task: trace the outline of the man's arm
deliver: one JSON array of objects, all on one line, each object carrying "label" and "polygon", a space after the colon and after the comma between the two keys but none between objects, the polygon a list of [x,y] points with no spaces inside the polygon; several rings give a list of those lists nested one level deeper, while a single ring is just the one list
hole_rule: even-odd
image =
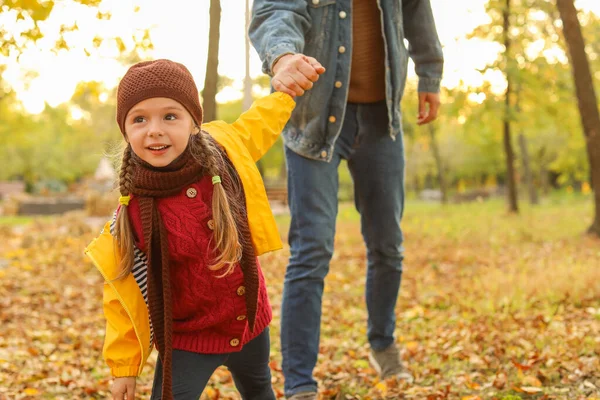
[{"label": "man's arm", "polygon": [[440,101],[439,94],[443,68],[443,54],[431,8],[430,0],[403,0],[403,9],[404,33],[409,43],[409,54],[415,64],[415,71],[419,79],[418,89],[419,95],[419,113],[417,122],[419,125],[428,123],[436,119]]},{"label": "man's arm", "polygon": [[310,28],[311,22],[307,7],[306,0],[254,0],[252,7],[252,17],[248,35],[262,62],[262,69],[264,73],[273,76],[273,66],[281,57],[287,54],[303,53],[305,42],[305,36]]},{"label": "man's arm", "polygon": [[275,90],[286,93],[293,97],[303,95],[305,91],[311,88],[325,70],[316,59],[302,55],[306,33],[310,28],[310,17],[305,0],[254,0],[252,20],[249,29],[249,36],[263,63],[263,71],[272,77],[271,84]]},{"label": "man's arm", "polygon": [[409,43],[409,54],[415,64],[415,71],[419,78],[419,83],[418,92],[439,93],[443,69],[443,54],[441,45],[438,36],[430,4],[430,0],[403,0],[403,11],[404,33]]}]

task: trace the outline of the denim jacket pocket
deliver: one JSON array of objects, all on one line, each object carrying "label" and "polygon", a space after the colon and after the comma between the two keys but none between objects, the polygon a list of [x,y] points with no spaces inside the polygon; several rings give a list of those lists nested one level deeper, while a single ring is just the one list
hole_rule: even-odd
[{"label": "denim jacket pocket", "polygon": [[324,49],[329,48],[328,43],[335,39],[330,33],[335,31],[336,0],[306,0],[308,5],[308,10],[311,20],[311,27],[305,38],[305,54],[309,54],[314,57],[322,63],[328,63],[324,65],[330,65],[328,59],[325,59],[328,54]]}]

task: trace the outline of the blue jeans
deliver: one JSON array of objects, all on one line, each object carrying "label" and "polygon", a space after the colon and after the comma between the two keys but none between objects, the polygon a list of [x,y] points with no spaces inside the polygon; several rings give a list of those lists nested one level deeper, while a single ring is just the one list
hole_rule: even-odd
[{"label": "blue jeans", "polygon": [[317,384],[312,375],[319,349],[321,312],[324,281],[333,252],[336,219],[338,211],[338,167],[342,158],[347,160],[354,184],[355,204],[361,218],[361,229],[367,252],[366,302],[368,314],[368,338],[371,348],[378,351],[387,348],[394,342],[395,310],[401,279],[403,254],[400,223],[404,205],[404,148],[401,134],[394,140],[389,136],[387,111],[385,101],[371,104],[348,104],[341,133],[336,142],[332,161],[328,163],[302,157],[286,147],[285,151],[288,171],[288,190],[291,219],[289,238],[291,254],[285,277],[282,306],[281,335],[282,366],[285,378],[285,396],[307,391],[317,391]]},{"label": "blue jeans", "polygon": [[[269,365],[270,342],[268,326],[261,334],[246,344],[240,352],[220,354],[203,354],[177,350],[173,350],[172,362],[173,392],[174,400],[198,400],[212,374],[219,366],[224,365],[230,370],[236,387],[244,400],[276,400],[271,385],[271,375]],[[156,366],[151,400],[160,400],[162,392],[162,364],[159,358]]]}]

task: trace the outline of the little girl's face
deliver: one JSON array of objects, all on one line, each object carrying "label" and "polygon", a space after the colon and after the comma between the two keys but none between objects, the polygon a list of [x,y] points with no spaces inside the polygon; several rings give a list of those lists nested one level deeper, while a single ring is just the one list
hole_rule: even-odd
[{"label": "little girl's face", "polygon": [[195,124],[189,112],[179,102],[168,98],[158,97],[144,100],[133,106],[127,115],[125,122],[125,130],[127,139],[136,155],[153,166],[158,167],[167,166],[180,155],[186,148],[191,134]]}]

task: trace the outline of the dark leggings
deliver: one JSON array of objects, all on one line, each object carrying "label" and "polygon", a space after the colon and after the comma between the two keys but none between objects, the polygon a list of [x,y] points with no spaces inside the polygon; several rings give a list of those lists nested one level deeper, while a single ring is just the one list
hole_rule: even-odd
[{"label": "dark leggings", "polygon": [[[219,366],[224,365],[231,371],[236,387],[244,400],[276,400],[271,385],[271,375],[269,365],[270,341],[268,327],[261,334],[246,344],[240,352],[221,354],[203,354],[177,350],[173,350],[172,362],[173,382],[173,395],[175,400],[198,400],[212,374]],[[156,366],[151,400],[160,400],[162,396],[162,364],[159,358]]]}]

